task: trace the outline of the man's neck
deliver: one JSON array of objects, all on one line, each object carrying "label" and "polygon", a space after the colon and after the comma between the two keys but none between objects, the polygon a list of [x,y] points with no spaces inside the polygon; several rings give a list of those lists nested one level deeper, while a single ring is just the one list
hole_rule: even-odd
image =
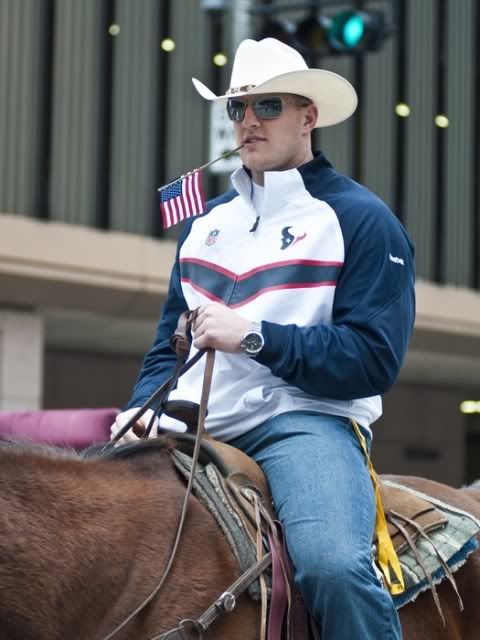
[{"label": "man's neck", "polygon": [[255,184],[263,187],[264,185],[264,172],[260,172],[252,171],[252,180]]},{"label": "man's neck", "polygon": [[[309,150],[305,157],[300,161],[296,163],[291,166],[286,167],[277,169],[271,169],[278,171],[294,169],[299,167],[314,159],[314,156],[311,150]],[[254,183],[260,186],[264,186],[264,178],[265,172],[255,171],[256,170],[251,170],[252,179]]]}]

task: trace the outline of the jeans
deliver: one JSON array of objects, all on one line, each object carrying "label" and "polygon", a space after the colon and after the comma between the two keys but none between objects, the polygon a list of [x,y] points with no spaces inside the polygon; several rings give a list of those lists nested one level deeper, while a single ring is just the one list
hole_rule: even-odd
[{"label": "jeans", "polygon": [[373,567],[371,551],[375,519],[375,502],[372,484],[361,448],[349,420],[341,417],[307,412],[288,412],[274,417],[230,442],[256,460],[263,470],[269,482],[276,512],[283,525],[288,549],[295,571],[295,578],[306,605],[317,624],[322,640],[396,640],[401,638],[400,622],[390,594],[382,587]]}]

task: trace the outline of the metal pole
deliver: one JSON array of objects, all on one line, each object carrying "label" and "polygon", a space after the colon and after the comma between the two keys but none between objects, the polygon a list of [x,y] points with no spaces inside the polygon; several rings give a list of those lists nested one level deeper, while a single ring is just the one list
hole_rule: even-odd
[{"label": "metal pole", "polygon": [[253,0],[233,0],[231,3],[231,9],[232,43],[232,51],[235,52],[241,41],[245,39],[254,37],[253,30],[253,23],[251,9],[253,8],[254,4]]}]

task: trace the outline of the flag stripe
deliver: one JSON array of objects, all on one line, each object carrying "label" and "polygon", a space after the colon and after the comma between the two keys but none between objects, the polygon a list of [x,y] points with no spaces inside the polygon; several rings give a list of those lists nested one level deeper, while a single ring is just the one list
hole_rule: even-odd
[{"label": "flag stripe", "polygon": [[197,202],[197,211],[198,211],[202,209],[202,199],[200,194],[199,185],[199,172],[195,172],[195,194]]},{"label": "flag stripe", "polygon": [[193,190],[194,185],[193,184],[192,176],[188,176],[187,188],[187,192],[189,204],[189,208],[188,217],[189,217],[196,214],[197,213]]},{"label": "flag stripe", "polygon": [[181,198],[176,198],[173,202],[176,209],[177,219],[176,221],[177,223],[183,220],[185,216],[184,217],[183,201],[184,203],[183,197]]}]

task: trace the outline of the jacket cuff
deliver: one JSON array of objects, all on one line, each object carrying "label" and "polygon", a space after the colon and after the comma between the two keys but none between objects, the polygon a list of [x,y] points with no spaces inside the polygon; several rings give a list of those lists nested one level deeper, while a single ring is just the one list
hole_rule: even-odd
[{"label": "jacket cuff", "polygon": [[264,340],[264,345],[260,352],[254,359],[261,364],[270,368],[274,375],[278,375],[275,370],[278,365],[278,354],[283,353],[288,330],[287,326],[281,325],[266,321],[261,321],[261,330]]}]

